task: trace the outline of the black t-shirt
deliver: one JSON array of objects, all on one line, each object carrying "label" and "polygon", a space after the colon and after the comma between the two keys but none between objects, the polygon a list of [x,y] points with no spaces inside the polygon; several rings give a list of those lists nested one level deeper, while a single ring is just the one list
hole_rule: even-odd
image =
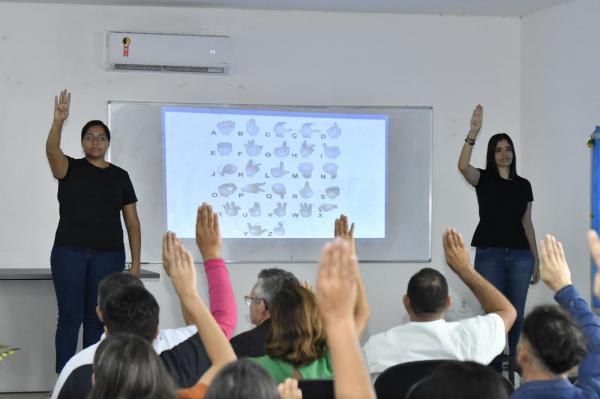
[{"label": "black t-shirt", "polygon": [[[163,351],[158,355],[162,360],[177,388],[189,388],[195,385],[203,374],[211,367],[211,362],[200,338],[198,334],[194,334],[193,336],[171,348]],[[83,364],[72,371],[65,381],[58,394],[58,399],[83,399],[87,397],[92,389],[92,379],[93,369],[92,364]]]},{"label": "black t-shirt", "polygon": [[266,355],[266,347],[268,336],[272,328],[271,319],[268,319],[255,328],[237,335],[230,340],[231,345],[238,358],[249,357],[258,357]]},{"label": "black t-shirt", "polygon": [[166,367],[178,388],[189,388],[195,385],[203,374],[210,368],[211,362],[201,339],[198,334],[194,335],[172,348],[161,352],[159,356],[163,361]]},{"label": "black t-shirt", "polygon": [[474,234],[471,245],[478,247],[494,247],[516,249],[530,249],[529,244],[522,223],[522,219],[529,202],[533,202],[533,197],[531,185],[528,180],[520,177],[508,180],[492,174],[484,170],[479,169],[480,173],[480,178],[476,188],[479,210],[480,221]]},{"label": "black t-shirt", "polygon": [[120,213],[124,205],[136,202],[137,198],[128,173],[124,170],[112,164],[104,169],[94,166],[85,159],[75,159],[68,157],[68,168],[66,176],[59,180],[58,195],[60,219],[55,238],[55,245],[68,245],[79,246],[97,250],[113,251],[120,250],[124,248]]}]

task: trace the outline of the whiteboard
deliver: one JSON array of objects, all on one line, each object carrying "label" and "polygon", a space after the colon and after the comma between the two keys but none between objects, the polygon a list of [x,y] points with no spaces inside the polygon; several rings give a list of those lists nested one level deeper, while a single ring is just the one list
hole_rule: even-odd
[{"label": "whiteboard", "polygon": [[[139,201],[137,205],[142,229],[142,262],[159,262],[161,258],[161,239],[166,229],[165,154],[163,132],[163,109],[192,108],[236,109],[257,111],[322,112],[344,114],[383,114],[388,117],[387,170],[385,200],[385,237],[357,239],[357,251],[361,262],[430,262],[431,255],[432,107],[381,107],[253,105],[135,103],[131,102],[109,102],[108,110],[111,133],[110,161],[128,171],[132,180]],[[225,238],[223,242],[223,256],[227,261],[244,263],[311,262],[318,260],[324,239],[298,238]],[[191,239],[185,245],[199,255]],[[197,202],[211,202],[211,198],[198,198]]]}]

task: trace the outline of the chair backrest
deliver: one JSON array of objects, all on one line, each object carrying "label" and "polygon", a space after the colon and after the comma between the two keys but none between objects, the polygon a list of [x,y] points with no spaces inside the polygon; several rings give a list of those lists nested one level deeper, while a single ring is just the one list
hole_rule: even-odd
[{"label": "chair backrest", "polygon": [[504,386],[509,396],[514,392],[514,387],[512,383],[506,378],[502,375],[499,375]]},{"label": "chair backrest", "polygon": [[[409,390],[403,399],[431,399],[431,386],[427,385],[431,383],[431,378],[424,378],[414,384]],[[497,377],[504,389],[506,394],[506,398],[510,397],[514,390],[512,383],[508,379],[501,375],[497,373]],[[444,387],[446,394],[448,391],[452,391],[452,387]],[[455,392],[453,396],[456,397],[458,394]],[[434,387],[434,391],[439,392],[435,389]]]},{"label": "chair backrest", "polygon": [[302,399],[334,399],[334,387],[333,380],[329,379],[302,379],[298,381],[299,388],[302,392]]},{"label": "chair backrest", "polygon": [[376,380],[374,386],[376,393],[377,399],[403,399],[413,385],[424,378],[428,377],[432,373],[434,369],[443,364],[447,360],[428,360],[424,361],[418,361],[399,364],[386,369]]}]

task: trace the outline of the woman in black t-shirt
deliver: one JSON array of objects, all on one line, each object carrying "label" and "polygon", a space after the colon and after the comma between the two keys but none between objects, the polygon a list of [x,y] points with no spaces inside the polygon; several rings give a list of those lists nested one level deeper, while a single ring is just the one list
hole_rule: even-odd
[{"label": "woman in black t-shirt", "polygon": [[[510,137],[504,133],[497,134],[491,137],[488,143],[485,169],[477,169],[470,165],[471,152],[482,124],[483,114],[483,107],[479,104],[473,112],[470,129],[462,149],[457,167],[470,185],[476,188],[480,220],[473,237],[471,245],[476,247],[475,266],[476,270],[498,288],[511,302],[517,311],[517,318],[509,334],[509,342],[511,365],[514,364],[514,358],[523,320],[525,303],[529,284],[536,284],[539,280],[539,261],[534,230],[531,218],[533,195],[529,181],[519,176],[516,171],[516,160],[513,143]],[[499,359],[495,363],[496,368],[500,368]]]},{"label": "woman in black t-shirt", "polygon": [[58,196],[60,218],[51,255],[51,266],[58,307],[58,322],[55,340],[56,350],[56,370],[58,374],[76,350],[79,328],[83,322],[83,347],[97,343],[104,329],[96,314],[98,282],[106,276],[124,269],[125,257],[121,219],[121,211],[127,228],[132,260],[131,273],[139,275],[141,238],[140,227],[136,209],[137,200],[130,178],[126,171],[106,161],[105,157],[110,141],[110,131],[105,124],[97,120],[88,122],[83,128],[81,134],[81,143],[85,157],[79,160],[64,155],[60,147],[62,126],[68,116],[71,95],[64,89],[55,99],[54,118],[46,143],[46,153],[52,173],[59,183]]}]

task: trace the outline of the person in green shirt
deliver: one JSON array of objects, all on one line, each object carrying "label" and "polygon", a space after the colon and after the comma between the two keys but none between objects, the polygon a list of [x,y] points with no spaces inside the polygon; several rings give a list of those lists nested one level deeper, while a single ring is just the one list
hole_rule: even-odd
[{"label": "person in green shirt", "polygon": [[252,359],[260,365],[279,383],[290,377],[297,379],[322,379],[333,378],[331,359],[327,351],[325,331],[316,306],[315,295],[308,289],[298,285],[294,286],[290,285],[279,292],[273,300],[271,309],[272,329],[268,338],[266,350],[267,355]]},{"label": "person in green shirt", "polygon": [[[314,293],[309,289],[296,285],[290,285],[281,290],[273,299],[270,311],[272,323],[272,329],[267,339],[266,355],[252,359],[264,368],[274,379],[278,383],[283,382],[286,378],[303,379],[333,379],[333,370],[331,357],[327,345],[325,331],[321,314],[318,310]],[[354,316],[358,337],[362,332],[370,316],[370,311],[361,277],[356,263],[358,298],[354,311]],[[356,254],[353,235],[354,231],[354,224],[349,227],[346,215],[342,215],[335,222],[335,236],[340,237],[349,243],[352,258],[356,260]]]}]

